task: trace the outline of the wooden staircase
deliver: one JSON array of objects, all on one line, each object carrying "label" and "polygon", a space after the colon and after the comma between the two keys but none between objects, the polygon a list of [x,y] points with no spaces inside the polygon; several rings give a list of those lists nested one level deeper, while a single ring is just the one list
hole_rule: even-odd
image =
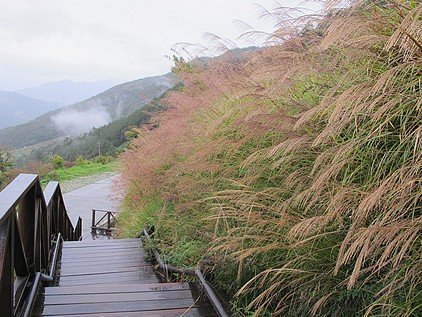
[{"label": "wooden staircase", "polygon": [[185,283],[160,283],[160,279],[155,273],[152,264],[145,261],[143,252],[139,239],[107,240],[68,241],[63,243],[62,254],[58,276],[58,284],[53,287],[46,287],[33,312],[33,316],[115,316],[163,316],[167,317],[186,316],[194,317],[205,316],[217,316],[209,303],[199,292],[195,284]]},{"label": "wooden staircase", "polygon": [[[0,192],[0,317],[52,316],[115,316],[153,316],[228,317],[218,299],[200,271],[195,270],[194,275],[204,291],[200,293],[195,283],[162,283],[152,264],[145,261],[140,239],[113,240],[82,240],[82,218],[71,220],[67,211],[59,184],[51,181],[43,191],[38,176],[31,174],[21,174]],[[160,268],[164,268],[166,273],[172,268],[157,259]],[[108,226],[107,230],[111,230],[109,222],[113,216],[107,211]],[[102,218],[99,222],[93,221],[93,227],[97,228]],[[93,195],[92,189],[87,195]],[[186,274],[177,268],[177,272]]]}]

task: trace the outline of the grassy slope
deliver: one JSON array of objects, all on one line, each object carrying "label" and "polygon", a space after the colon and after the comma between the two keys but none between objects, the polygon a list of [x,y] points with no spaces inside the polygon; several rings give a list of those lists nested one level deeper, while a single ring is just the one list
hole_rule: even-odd
[{"label": "grassy slope", "polygon": [[61,138],[40,143],[32,146],[28,146],[18,149],[12,151],[17,166],[21,166],[33,161],[48,161],[54,155],[59,155],[68,161],[74,161],[77,157],[82,156],[88,160],[98,155],[98,146],[100,146],[102,155],[113,156],[125,150],[128,143],[125,133],[138,126],[148,124],[152,115],[165,109],[162,102],[167,92],[179,89],[179,84],[173,87],[154,99],[146,105],[141,108],[106,125],[93,130],[77,138]]},{"label": "grassy slope", "polygon": [[67,168],[60,168],[48,173],[42,177],[42,183],[47,183],[52,180],[59,181],[59,182],[64,181],[70,180],[85,176],[109,172],[112,172],[116,170],[116,162],[112,162],[105,164],[91,162],[78,166],[78,165]]},{"label": "grassy slope", "polygon": [[[316,28],[298,32],[290,42],[262,50],[258,55],[226,56],[202,69],[177,65],[184,80],[185,90],[169,99],[173,107],[162,117],[159,129],[142,135],[123,159],[124,176],[130,185],[120,220],[122,235],[136,235],[145,225],[155,224],[160,246],[170,262],[181,265],[193,265],[205,254],[217,260],[216,284],[233,296],[232,305],[238,316],[263,315],[269,312],[285,316],[419,316],[422,312],[421,246],[421,222],[420,183],[422,172],[420,133],[422,116],[420,104],[421,38],[417,34],[422,7],[415,2],[388,1],[389,5],[366,2],[357,6],[352,15],[331,15]],[[415,45],[402,30],[413,36]]]}]

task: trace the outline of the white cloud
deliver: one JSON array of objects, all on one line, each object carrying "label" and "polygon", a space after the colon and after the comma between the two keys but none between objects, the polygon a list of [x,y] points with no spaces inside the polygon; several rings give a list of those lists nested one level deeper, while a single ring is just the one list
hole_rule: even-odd
[{"label": "white cloud", "polygon": [[56,124],[57,128],[61,130],[68,135],[77,136],[90,131],[94,127],[99,127],[109,123],[111,121],[111,117],[105,109],[101,107],[97,107],[95,108],[91,108],[87,110],[83,110],[79,111],[75,110],[64,110],[60,112],[52,117],[53,122]]},{"label": "white cloud", "polygon": [[[178,42],[197,43],[203,41],[203,33],[209,32],[235,40],[241,33],[232,21],[238,19],[247,22],[259,30],[272,30],[272,22],[259,20],[256,3],[271,8],[277,5],[274,0],[215,0],[211,1],[139,0],[23,0],[16,1],[0,0],[0,89],[17,89],[32,85],[65,78],[77,81],[91,81],[115,78],[126,80],[164,73],[170,69],[172,63],[164,56],[172,54],[171,47]],[[301,2],[293,0],[280,1],[281,5],[295,6]],[[241,46],[252,44],[240,41]]]}]

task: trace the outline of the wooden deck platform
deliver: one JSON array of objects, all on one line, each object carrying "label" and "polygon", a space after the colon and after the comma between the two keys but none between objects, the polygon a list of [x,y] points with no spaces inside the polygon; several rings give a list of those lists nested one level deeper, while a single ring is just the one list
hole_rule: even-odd
[{"label": "wooden deck platform", "polygon": [[108,317],[127,316],[174,317],[178,316],[191,317],[212,317],[216,315],[210,304],[199,294],[196,285],[188,283],[161,283],[151,264],[145,261],[139,239],[127,239],[123,240],[97,240],[70,242],[63,243],[59,283],[57,287],[46,287],[40,299],[41,304],[34,311],[34,316],[89,316],[94,317],[101,316]]}]

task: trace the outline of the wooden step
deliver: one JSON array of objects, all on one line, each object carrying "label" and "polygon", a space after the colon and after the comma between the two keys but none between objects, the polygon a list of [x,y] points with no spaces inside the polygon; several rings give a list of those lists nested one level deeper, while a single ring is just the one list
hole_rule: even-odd
[{"label": "wooden step", "polygon": [[54,287],[45,287],[45,295],[56,295],[79,294],[86,294],[109,293],[123,293],[138,292],[136,293],[145,292],[170,291],[179,290],[187,290],[195,287],[191,284],[187,283],[162,283],[140,284],[125,284],[123,283],[119,284],[115,284],[109,285],[106,287],[100,285],[96,285],[86,286],[82,288],[78,286]]},{"label": "wooden step", "polygon": [[144,260],[144,253],[139,239],[104,240],[69,242],[63,243],[60,266],[57,271],[59,284],[55,287],[44,287],[43,306],[38,308],[38,316],[62,316],[121,317],[125,316],[132,317],[136,316],[155,317],[174,317],[178,316],[193,317],[216,317],[215,313],[209,303],[200,296],[195,284],[183,283],[161,283],[155,272],[152,264]]},{"label": "wooden step", "polygon": [[54,316],[79,317],[83,316],[90,317],[181,317],[179,316],[188,317],[215,317],[217,316],[209,306],[207,307],[190,308],[158,310],[148,311],[122,312],[100,313],[93,313],[57,315],[48,315],[50,316]]}]

